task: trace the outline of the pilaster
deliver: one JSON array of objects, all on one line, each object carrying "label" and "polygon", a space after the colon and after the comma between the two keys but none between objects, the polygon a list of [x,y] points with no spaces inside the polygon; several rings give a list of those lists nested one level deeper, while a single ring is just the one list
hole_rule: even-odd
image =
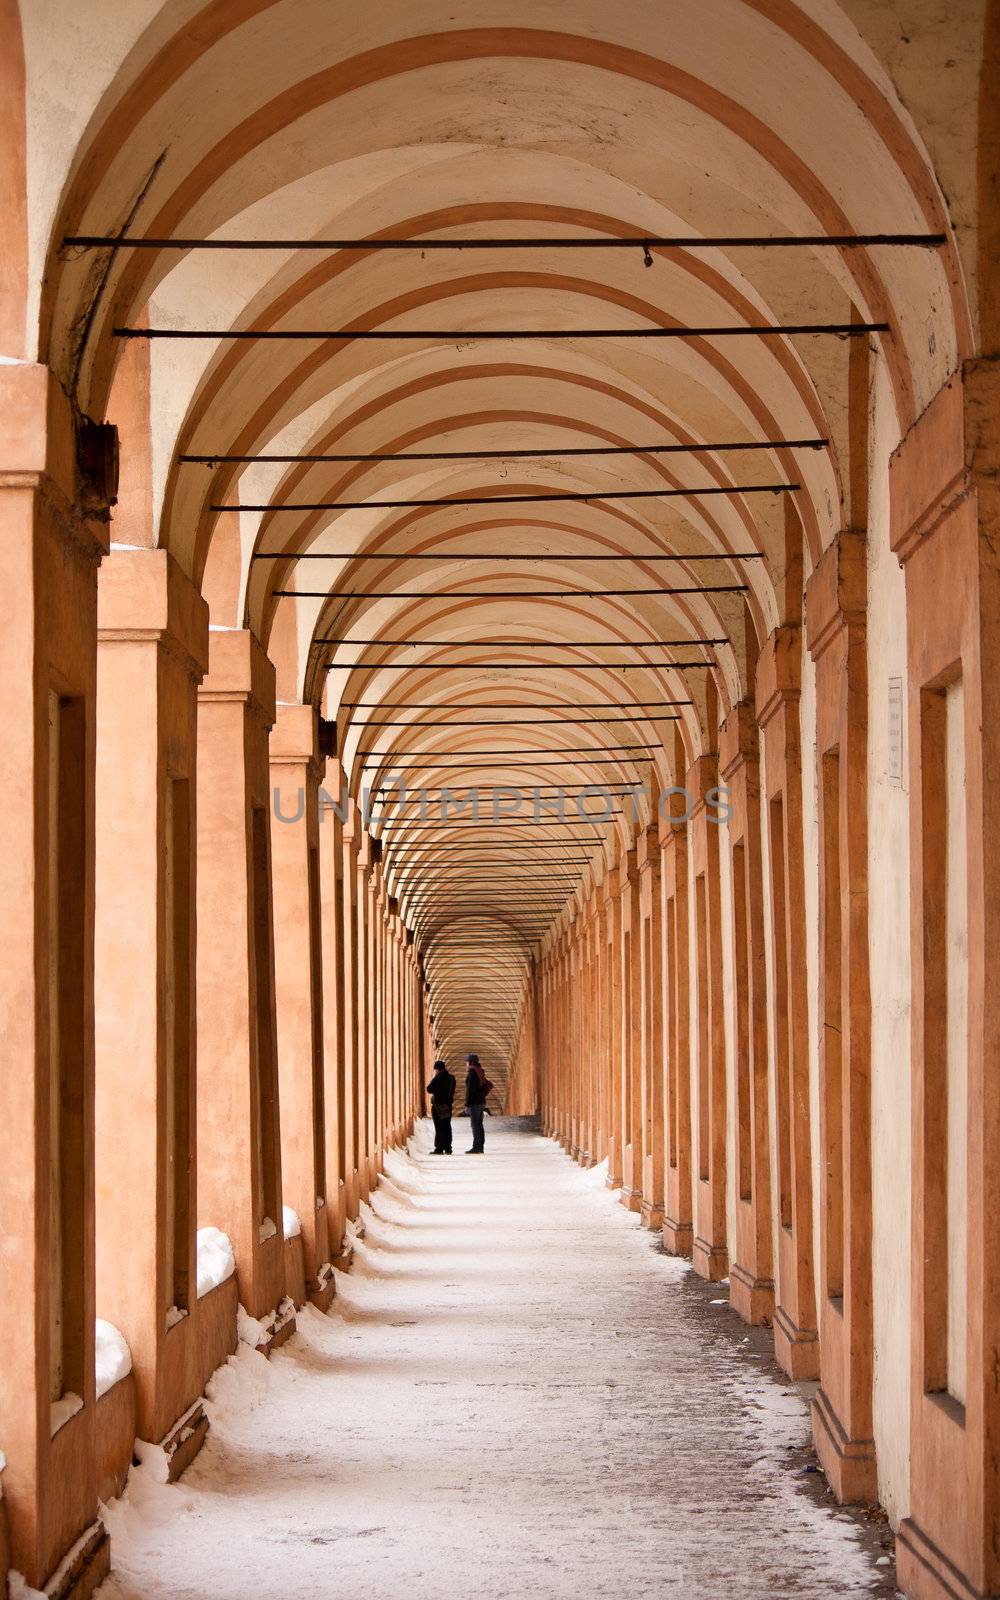
[{"label": "pilaster", "polygon": [[757,728],[752,705],[744,700],[735,706],[720,731],[720,772],[728,791],[730,868],[732,892],[734,970],[733,993],[734,1114],[730,1150],[735,1179],[735,1235],[730,1274],[730,1299],[734,1308],[750,1324],[771,1323],[774,1309],[766,970],[763,868],[761,846],[761,799]]},{"label": "pilaster", "polygon": [[[96,1313],[119,1328],[131,1350],[139,1437],[163,1441],[200,1393],[199,1343],[204,1333],[197,1294],[196,1233],[196,861],[197,690],[208,665],[208,609],[195,587],[164,549],[114,549],[99,572],[96,788],[96,1259]],[[128,1138],[122,1138],[121,1106],[129,1106]]]},{"label": "pilaster", "polygon": [[812,1236],[812,1195],[802,798],[802,783],[799,702],[801,675],[801,629],[787,624],[773,632],[761,652],[756,677],[756,715],[763,738],[765,757],[770,920],[769,936],[772,945],[775,1131],[778,1202],[776,1306],[774,1316],[775,1356],[793,1378],[816,1378],[819,1370]]}]

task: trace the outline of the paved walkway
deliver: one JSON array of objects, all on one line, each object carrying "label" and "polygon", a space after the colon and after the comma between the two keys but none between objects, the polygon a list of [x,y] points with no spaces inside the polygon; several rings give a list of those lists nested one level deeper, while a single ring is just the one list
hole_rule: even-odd
[{"label": "paved walkway", "polygon": [[[109,1515],[117,1573],[101,1592],[105,1600],[265,1600],[356,1600],[470,1600],[474,1597],[689,1600],[892,1595],[892,1570],[872,1529],[832,1506],[821,1479],[807,1471],[808,1419],[803,1399],[768,1360],[769,1336],[745,1329],[725,1303],[725,1288],[700,1284],[616,1203],[595,1174],[581,1172],[551,1141],[492,1119],[486,1157],[430,1158],[427,1123],[417,1129],[413,1159],[392,1156],[349,1277],[340,1280],[335,1314],[304,1313],[295,1339],[269,1363],[244,1347],[209,1388],[214,1431],[181,1485],[162,1485],[153,1451]],[[465,1146],[465,1124],[456,1122],[456,1150]]]}]

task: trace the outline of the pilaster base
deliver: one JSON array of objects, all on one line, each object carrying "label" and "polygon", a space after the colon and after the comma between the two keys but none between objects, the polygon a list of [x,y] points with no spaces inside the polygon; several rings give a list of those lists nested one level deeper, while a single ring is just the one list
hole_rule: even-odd
[{"label": "pilaster base", "polygon": [[78,1539],[46,1584],[43,1591],[48,1600],[88,1600],[105,1580],[110,1570],[110,1539],[102,1523],[98,1521]]},{"label": "pilaster base", "polygon": [[622,1187],[619,1198],[621,1203],[629,1211],[637,1214],[641,1212],[642,1204],[642,1196],[641,1191],[629,1188]]},{"label": "pilaster base", "polygon": [[265,1340],[256,1347],[266,1358],[286,1342],[296,1330],[296,1319],[294,1309],[291,1302],[286,1302],[291,1309],[285,1310],[280,1307]]},{"label": "pilaster base", "polygon": [[350,1272],[353,1262],[353,1245],[346,1239],[338,1254],[333,1258],[332,1265],[339,1271]]},{"label": "pilaster base", "polygon": [[896,1565],[898,1586],[912,1600],[987,1600],[987,1591],[974,1586],[948,1559],[911,1518],[907,1518],[901,1524],[896,1537]]},{"label": "pilaster base", "polygon": [[693,1249],[693,1223],[678,1221],[665,1215],[662,1229],[662,1239],[664,1248],[668,1253],[682,1257],[690,1257]]},{"label": "pilaster base", "polygon": [[199,1453],[209,1430],[209,1422],[201,1400],[197,1400],[178,1420],[160,1443],[167,1459],[167,1482],[176,1482]]},{"label": "pilaster base", "polygon": [[727,1276],[729,1269],[729,1259],[727,1247],[714,1245],[699,1235],[694,1241],[692,1252],[692,1266],[697,1273],[709,1282],[719,1282]]},{"label": "pilaster base", "polygon": [[816,1329],[799,1329],[782,1306],[775,1309],[773,1325],[775,1359],[791,1378],[799,1381],[819,1378],[819,1341]]},{"label": "pilaster base", "polygon": [[324,1313],[328,1310],[335,1296],[335,1281],[332,1264],[326,1263],[321,1267],[316,1279],[313,1283],[308,1286],[307,1295],[309,1302],[319,1310]]},{"label": "pilaster base", "polygon": [[874,1439],[851,1440],[847,1434],[822,1387],[812,1401],[811,1414],[814,1446],[830,1485],[838,1501],[843,1504],[877,1500],[877,1478]]},{"label": "pilaster base", "polygon": [[750,1325],[770,1325],[774,1316],[774,1285],[772,1279],[760,1279],[738,1264],[733,1264],[730,1274],[730,1303],[735,1311]]},{"label": "pilaster base", "polygon": [[662,1203],[643,1199],[640,1212],[642,1225],[650,1230],[657,1231],[661,1230],[664,1224],[664,1209]]}]

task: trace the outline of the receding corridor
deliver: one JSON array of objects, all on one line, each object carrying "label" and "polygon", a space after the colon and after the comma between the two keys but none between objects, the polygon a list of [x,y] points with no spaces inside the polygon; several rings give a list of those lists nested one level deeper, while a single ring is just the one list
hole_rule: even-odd
[{"label": "receding corridor", "polygon": [[391,1155],[350,1274],[340,1278],[331,1317],[308,1308],[293,1342],[268,1363],[244,1346],[209,1388],[212,1429],[207,1445],[180,1485],[159,1486],[155,1452],[107,1518],[118,1570],[101,1591],[103,1600],[281,1597],[497,1596],[759,1597],[894,1594],[895,1586],[866,1525],[813,1492],[802,1446],[809,1440],[806,1406],[768,1358],[765,1331],[745,1328],[724,1303],[726,1289],[698,1282],[608,1194],[600,1170],[582,1171],[551,1141],[493,1118],[486,1159],[431,1160],[427,1123],[418,1123],[410,1157]]}]

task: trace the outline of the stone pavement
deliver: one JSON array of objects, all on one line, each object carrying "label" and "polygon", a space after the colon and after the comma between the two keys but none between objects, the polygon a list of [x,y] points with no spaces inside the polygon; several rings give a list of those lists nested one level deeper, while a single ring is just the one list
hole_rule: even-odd
[{"label": "stone pavement", "polygon": [[[340,1279],[333,1314],[304,1313],[299,1335],[268,1364],[245,1348],[212,1385],[213,1433],[185,1480],[173,1488],[153,1483],[155,1462],[136,1474],[127,1500],[110,1511],[117,1573],[101,1593],[121,1600],[264,1596],[428,1600],[456,1597],[607,1597],[616,1600],[744,1600],[894,1594],[893,1568],[881,1548],[879,1527],[834,1505],[812,1463],[806,1402],[770,1361],[768,1330],[750,1330],[727,1308],[725,1286],[703,1284],[619,1206],[601,1183],[524,1124],[490,1120],[486,1157],[431,1158],[428,1124],[418,1125],[411,1158],[391,1156],[350,1275]],[[456,1150],[464,1150],[466,1126],[456,1121]]]}]

